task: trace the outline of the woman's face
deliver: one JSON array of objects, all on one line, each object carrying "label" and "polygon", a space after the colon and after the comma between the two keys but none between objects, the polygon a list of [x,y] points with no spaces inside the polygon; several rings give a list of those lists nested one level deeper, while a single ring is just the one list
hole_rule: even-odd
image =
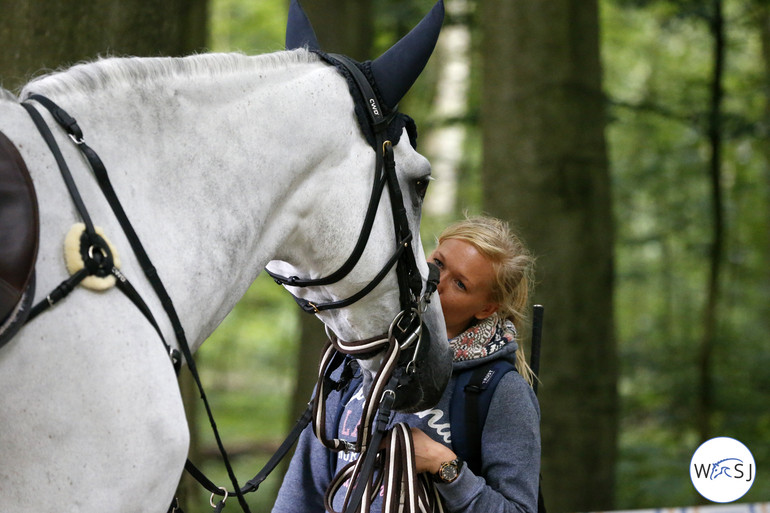
[{"label": "woman's face", "polygon": [[467,329],[473,320],[487,318],[497,310],[498,305],[492,301],[492,287],[495,277],[492,263],[485,257],[470,243],[456,239],[446,239],[429,256],[428,261],[437,265],[440,271],[440,280],[438,291],[445,320],[448,338],[453,338]]}]

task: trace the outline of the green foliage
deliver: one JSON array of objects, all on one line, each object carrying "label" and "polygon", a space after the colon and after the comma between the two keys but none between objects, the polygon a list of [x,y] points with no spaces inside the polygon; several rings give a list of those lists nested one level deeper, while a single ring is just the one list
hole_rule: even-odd
[{"label": "green foliage", "polygon": [[[670,507],[694,504],[699,500],[688,478],[689,459],[699,444],[693,420],[697,386],[696,361],[707,278],[712,209],[709,193],[707,169],[708,150],[705,140],[713,41],[704,20],[706,4],[687,2],[603,2],[605,84],[612,106],[609,133],[618,239],[616,245],[618,278],[616,308],[623,369],[620,390],[623,407],[617,508]],[[758,135],[767,99],[760,85],[765,80],[758,34],[741,1],[726,3],[727,30],[722,187],[726,197],[728,252],[717,325],[719,345],[711,378],[715,392],[715,436],[733,436],[751,448],[759,468],[768,466],[766,405],[770,402],[767,362],[762,346],[768,330],[767,160]],[[743,501],[768,500],[770,486],[758,480]]]},{"label": "green foliage", "polygon": [[285,27],[289,1],[253,1],[249,2],[241,0],[210,0],[211,51],[240,51],[250,54],[265,53],[284,49]]}]

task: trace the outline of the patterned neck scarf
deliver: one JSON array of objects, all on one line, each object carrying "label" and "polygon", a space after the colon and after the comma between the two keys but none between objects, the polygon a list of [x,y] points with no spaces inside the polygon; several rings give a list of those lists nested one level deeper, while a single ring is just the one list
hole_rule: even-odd
[{"label": "patterned neck scarf", "polygon": [[516,330],[511,320],[500,318],[499,314],[494,314],[472,326],[456,337],[449,341],[451,347],[454,352],[454,361],[456,362],[476,359],[488,356],[500,350],[507,344],[514,341],[516,337]]}]

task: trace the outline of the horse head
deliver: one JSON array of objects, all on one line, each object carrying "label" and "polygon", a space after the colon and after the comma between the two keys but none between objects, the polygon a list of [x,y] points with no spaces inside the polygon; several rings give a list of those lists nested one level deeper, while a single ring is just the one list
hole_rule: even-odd
[{"label": "horse head", "polygon": [[[426,293],[428,269],[419,234],[422,201],[430,176],[430,167],[426,159],[416,152],[416,129],[411,118],[397,112],[397,104],[418,77],[433,51],[443,19],[444,8],[441,0],[413,30],[377,59],[359,64],[345,56],[323,54],[308,18],[297,1],[292,0],[288,19],[286,41],[287,49],[306,48],[337,68],[348,81],[361,133],[357,144],[350,149],[357,173],[374,174],[369,206],[355,247],[345,263],[339,264],[346,257],[335,245],[317,246],[292,262],[272,261],[268,272],[292,293],[304,310],[315,314],[323,321],[332,340],[339,349],[351,341],[361,342],[362,350],[351,351],[359,360],[364,371],[365,385],[371,383],[383,359],[381,352],[368,342],[386,340],[404,331],[399,341],[404,351],[399,363],[405,368],[396,392],[394,408],[404,411],[418,411],[434,405],[440,397],[451,373],[451,356],[437,294],[432,302]],[[336,204],[317,209],[316,213],[329,215],[329,223],[338,223],[346,201],[345,195],[335,198],[330,190],[329,202]],[[390,205],[379,200],[387,184]],[[386,170],[389,157],[394,163],[390,179]],[[302,273],[326,278],[300,280]],[[328,265],[337,270],[328,275]]]}]

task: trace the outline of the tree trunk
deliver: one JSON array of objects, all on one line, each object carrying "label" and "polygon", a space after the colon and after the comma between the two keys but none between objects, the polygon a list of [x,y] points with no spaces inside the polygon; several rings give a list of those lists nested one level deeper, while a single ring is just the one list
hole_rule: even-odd
[{"label": "tree trunk", "polygon": [[4,51],[0,53],[0,74],[4,87],[14,89],[26,83],[34,74],[102,56],[113,55],[159,56],[188,54],[205,47],[207,24],[207,0],[173,0],[165,2],[143,2],[136,0],[95,0],[88,2],[72,0],[41,0],[37,2],[14,2],[10,0],[0,0],[0,38],[4,43]]},{"label": "tree trunk", "polygon": [[617,381],[617,353],[613,321],[613,229],[610,185],[604,133],[605,117],[601,78],[597,0],[556,0],[544,3],[538,0],[486,0],[480,4],[483,35],[482,116],[484,210],[509,221],[517,228],[538,258],[536,302],[544,304],[546,311],[543,336],[541,392],[544,496],[550,511],[593,511],[613,509],[618,416]]},{"label": "tree trunk", "polygon": [[[758,21],[761,36],[764,78],[763,87],[765,94],[764,121],[765,126],[770,126],[770,5],[762,2],[758,7],[759,12]],[[770,260],[770,136],[766,132],[763,139],[765,144],[763,145],[766,164],[764,167],[763,178],[759,185],[762,196],[768,200],[762,202],[764,214],[764,229],[759,231],[762,235],[758,243],[763,255]],[[759,287],[762,290],[770,290],[770,266],[765,266]],[[766,298],[764,306],[760,305],[760,311],[770,311],[770,298]]]},{"label": "tree trunk", "polygon": [[372,0],[316,0],[303,3],[303,8],[311,21],[322,49],[327,52],[342,53],[360,61],[373,58],[370,54],[372,49],[374,28],[373,5]]},{"label": "tree trunk", "polygon": [[[465,124],[459,121],[467,116],[471,69],[471,29],[464,21],[450,24],[445,21],[433,58],[437,63],[438,74],[436,82],[431,118],[436,128],[427,132],[424,149],[431,161],[432,175],[436,180],[431,186],[430,193],[426,196],[424,213],[445,225],[449,222],[457,207],[457,196],[458,176],[463,163],[467,129]],[[467,20],[468,3],[463,0],[447,0],[446,5],[447,19]]]},{"label": "tree trunk", "polygon": [[697,364],[699,379],[698,397],[696,415],[697,429],[701,442],[711,438],[714,405],[713,388],[713,362],[715,349],[721,274],[725,239],[723,195],[721,181],[721,153],[722,141],[721,118],[721,106],[723,95],[722,79],[724,64],[725,40],[721,0],[713,0],[710,28],[713,39],[713,66],[711,84],[711,103],[709,111],[708,141],[710,149],[709,174],[712,204],[712,239],[710,251],[710,270],[707,282],[706,297],[702,319],[702,331]]}]

